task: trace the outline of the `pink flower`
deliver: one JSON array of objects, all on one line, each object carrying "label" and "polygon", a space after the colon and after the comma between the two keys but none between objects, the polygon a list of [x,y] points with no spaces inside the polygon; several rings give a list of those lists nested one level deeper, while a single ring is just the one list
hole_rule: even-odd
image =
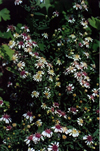
[{"label": "pink flower", "polygon": [[69,109],[68,107],[68,112],[73,112],[71,113],[75,114],[79,111],[74,107],[70,107]]},{"label": "pink flower", "polygon": [[96,113],[99,114],[100,112],[99,108],[97,111],[96,109]]},{"label": "pink flower", "polygon": [[33,41],[32,43],[34,47],[38,47],[37,42]]},{"label": "pink flower", "polygon": [[26,113],[22,115],[25,117],[25,118],[30,120],[30,124],[33,120],[32,112],[27,111],[29,112]]},{"label": "pink flower", "polygon": [[84,142],[88,145],[91,145],[93,142],[92,136],[90,135],[85,135],[83,138],[83,140],[87,140]]},{"label": "pink flower", "polygon": [[1,119],[0,117],[0,121],[4,121],[6,123],[10,123],[11,121],[11,119],[9,115],[8,114],[4,114],[4,116],[3,114]]},{"label": "pink flower", "polygon": [[60,116],[58,117],[64,116],[62,117],[67,118],[66,113],[60,110],[56,110],[55,113],[56,113]]},{"label": "pink flower", "polygon": [[4,104],[2,99],[1,101],[0,99],[0,106],[2,106]]},{"label": "pink flower", "polygon": [[30,74],[26,71],[24,70],[20,72],[20,77],[24,79]]},{"label": "pink flower", "polygon": [[59,151],[59,142],[53,142],[55,143],[50,143],[52,144],[48,146],[48,151]]},{"label": "pink flower", "polygon": [[59,16],[59,12],[55,11],[53,12],[54,16],[58,17]]},{"label": "pink flower", "polygon": [[92,95],[87,95],[89,99],[93,101],[94,103],[94,96]]},{"label": "pink flower", "polygon": [[34,134],[32,139],[35,144],[37,144],[41,139],[44,140],[42,135],[40,133],[36,133]]},{"label": "pink flower", "polygon": [[8,25],[7,30],[8,33],[10,30],[13,31],[15,30],[15,26],[11,25]]},{"label": "pink flower", "polygon": [[26,142],[26,145],[30,146],[30,142],[33,141],[33,135],[29,135],[31,136],[27,136],[25,140],[23,141]]},{"label": "pink flower", "polygon": [[18,44],[18,48],[21,49],[21,48],[25,48],[24,42],[22,41],[21,40]]},{"label": "pink flower", "polygon": [[42,132],[42,134],[44,137],[48,137],[48,138],[52,137],[53,133],[50,129],[46,129],[46,130]]},{"label": "pink flower", "polygon": [[74,88],[73,84],[68,84],[70,85],[66,86],[66,90],[68,94],[72,93],[74,89]]},{"label": "pink flower", "polygon": [[59,103],[55,102],[54,101],[53,105],[55,108],[59,108]]},{"label": "pink flower", "polygon": [[15,0],[14,4],[15,2],[15,5],[18,5],[22,3],[22,0]]},{"label": "pink flower", "polygon": [[12,126],[7,126],[6,129],[8,131],[12,129]]},{"label": "pink flower", "polygon": [[58,124],[52,127],[53,130],[54,128],[54,132],[56,133],[60,132],[58,133],[62,133],[63,131],[63,130],[60,124]]},{"label": "pink flower", "polygon": [[8,87],[12,86],[12,82],[9,81],[7,85],[7,87]]},{"label": "pink flower", "polygon": [[26,26],[21,27],[21,29],[25,29],[27,32],[30,32],[29,28],[25,25]]}]

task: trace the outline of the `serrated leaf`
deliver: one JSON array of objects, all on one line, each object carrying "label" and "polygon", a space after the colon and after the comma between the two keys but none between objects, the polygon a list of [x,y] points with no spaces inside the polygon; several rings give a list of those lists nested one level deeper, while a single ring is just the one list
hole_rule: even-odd
[{"label": "serrated leaf", "polygon": [[4,21],[10,20],[10,13],[9,15],[10,11],[6,8],[5,8],[1,10],[0,13],[0,22],[3,18]]},{"label": "serrated leaf", "polygon": [[11,31],[7,32],[1,32],[0,30],[0,37],[2,38],[6,38],[7,39],[12,38],[12,36]]},{"label": "serrated leaf", "polygon": [[92,17],[92,19],[89,18],[88,20],[91,26],[99,30],[100,30],[100,20],[96,18]]},{"label": "serrated leaf", "polygon": [[39,7],[41,8],[45,7],[46,9],[47,14],[48,12],[49,7],[53,7],[54,6],[50,4],[50,0],[46,0],[42,3],[40,3],[40,0],[38,0],[37,5],[41,6]]},{"label": "serrated leaf", "polygon": [[5,50],[7,55],[9,56],[10,60],[12,60],[12,57],[14,53],[14,50],[10,49],[8,45],[4,44],[5,45],[2,45],[4,49]]}]

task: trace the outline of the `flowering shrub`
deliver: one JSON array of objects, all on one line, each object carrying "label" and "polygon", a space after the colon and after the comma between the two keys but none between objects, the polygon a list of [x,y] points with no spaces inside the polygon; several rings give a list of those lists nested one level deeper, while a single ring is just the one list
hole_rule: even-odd
[{"label": "flowering shrub", "polygon": [[[61,14],[56,10],[52,12],[52,17],[46,16],[42,13],[37,11],[39,5],[45,6],[45,1],[35,2],[30,1],[29,7],[25,4],[25,8],[31,16],[30,18],[34,16],[34,18],[27,23],[29,25],[17,24],[17,26],[11,25],[7,27],[7,32],[12,35],[7,44],[2,44],[1,48],[2,56],[2,65],[8,72],[6,86],[2,88],[3,92],[0,99],[0,128],[1,126],[0,135],[1,142],[0,147],[1,151],[6,150],[16,151],[20,150],[35,151],[51,151],[88,150],[98,149],[98,125],[99,115],[98,102],[99,92],[97,76],[97,71],[94,59],[92,53],[93,46],[92,44],[94,41],[92,37],[92,32],[88,24],[88,20],[84,18],[83,13],[84,11],[88,11],[88,6],[87,1],[74,2],[72,8],[66,12],[62,12],[63,17],[62,22],[58,25],[60,26],[51,33],[49,23]],[[23,5],[23,1],[16,0],[14,5]],[[43,21],[36,20],[37,15],[43,17]],[[97,80],[92,80],[95,75]],[[50,6],[46,7],[46,11],[51,5],[49,1]],[[9,56],[8,51],[11,52]],[[44,20],[46,24],[43,24]],[[5,64],[3,61],[5,58]],[[42,30],[40,27],[41,24]]]}]

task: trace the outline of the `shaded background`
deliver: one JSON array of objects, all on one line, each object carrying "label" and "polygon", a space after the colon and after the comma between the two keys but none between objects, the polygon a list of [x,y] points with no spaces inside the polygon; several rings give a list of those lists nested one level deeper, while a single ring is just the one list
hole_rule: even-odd
[{"label": "shaded background", "polygon": [[[10,10],[11,20],[4,22],[6,21],[2,21],[0,24],[0,28],[1,26],[2,24],[5,28],[7,25],[13,24],[16,25],[18,23],[25,23],[25,20],[27,13],[24,8],[20,7],[19,6],[14,4],[14,0],[3,0],[3,4],[0,5],[0,10],[4,8],[8,8],[6,9]],[[88,17],[91,17],[91,15],[95,17],[99,16],[99,0],[88,0],[91,11],[89,11],[90,15],[86,13],[87,18]],[[74,3],[74,0],[73,0],[57,0],[59,1],[61,5],[59,5],[57,6],[59,11],[63,8],[65,10],[71,7],[73,1]],[[23,4],[25,4],[27,1],[28,0],[23,0]]]}]

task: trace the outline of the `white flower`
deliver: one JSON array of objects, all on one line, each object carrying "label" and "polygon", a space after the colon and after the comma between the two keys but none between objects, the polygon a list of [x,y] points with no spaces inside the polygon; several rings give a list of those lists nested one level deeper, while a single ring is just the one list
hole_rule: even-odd
[{"label": "white flower", "polygon": [[64,132],[63,131],[62,126],[61,128],[60,124],[58,124],[50,128],[54,129],[54,132],[57,133],[59,132],[60,133]]},{"label": "white flower", "polygon": [[17,44],[19,49],[24,48],[25,48],[25,45],[23,41],[18,41]]},{"label": "white flower", "polygon": [[52,75],[53,77],[55,75],[54,70],[50,69],[52,70],[48,70],[48,74]]},{"label": "white flower", "polygon": [[85,135],[84,137],[83,135],[83,140],[87,140],[84,142],[88,145],[89,145],[93,144],[93,140],[91,135]]},{"label": "white flower", "polygon": [[39,67],[42,69],[46,67],[45,66],[44,63],[40,62],[39,62],[35,64],[36,68],[40,68]]},{"label": "white flower", "polygon": [[12,59],[14,63],[18,62],[18,55],[16,54],[12,56]]},{"label": "white flower", "polygon": [[98,95],[98,89],[95,88],[92,90],[93,94],[92,94],[94,97]]},{"label": "white flower", "polygon": [[42,123],[41,119],[39,119],[34,123],[38,126],[41,126],[42,124]]},{"label": "white flower", "polygon": [[38,73],[34,75],[33,76],[33,80],[38,82],[42,81],[42,74],[38,74]]},{"label": "white flower", "polygon": [[22,26],[21,29],[24,29],[28,32],[30,32],[29,28],[26,26]]},{"label": "white flower", "polygon": [[47,39],[48,39],[48,34],[47,33],[43,33],[42,36]]},{"label": "white flower", "polygon": [[7,87],[9,87],[13,85],[13,83],[9,81],[7,85]]},{"label": "white flower", "polygon": [[61,41],[58,41],[57,44],[58,47],[60,47],[62,43]]},{"label": "white flower", "polygon": [[58,17],[59,16],[59,12],[55,11],[53,13],[54,16]]},{"label": "white flower", "polygon": [[83,69],[87,69],[87,63],[85,62],[80,62],[80,63],[83,68]]},{"label": "white flower", "polygon": [[14,4],[17,5],[21,4],[22,2],[22,0],[15,0]]},{"label": "white flower", "polygon": [[53,133],[50,129],[46,129],[46,130],[42,132],[42,134],[44,137],[48,137],[48,138],[52,137]]},{"label": "white flower", "polygon": [[38,47],[37,42],[33,41],[32,43],[34,47]]},{"label": "white flower", "polygon": [[63,118],[67,119],[67,117],[66,113],[60,110],[55,110],[55,114],[58,114],[59,117],[65,117]]},{"label": "white flower", "polygon": [[87,95],[89,99],[93,101],[94,102],[95,102],[94,97],[93,95]]},{"label": "white flower", "polygon": [[22,71],[20,70],[24,69],[25,65],[25,62],[20,61],[17,65],[19,71]]},{"label": "white flower", "polygon": [[82,73],[80,72],[76,72],[75,71],[74,76],[77,80],[82,80]]},{"label": "white flower", "polygon": [[33,139],[34,144],[37,144],[41,139],[44,140],[43,136],[39,133],[35,133],[33,136],[32,141]]},{"label": "white flower", "polygon": [[12,25],[8,25],[7,30],[7,32],[12,31],[13,31],[17,28],[16,27]]},{"label": "white flower", "polygon": [[69,17],[68,22],[73,23],[75,22],[75,19],[74,18],[70,18]]},{"label": "white flower", "polygon": [[53,107],[55,108],[59,108],[59,103],[55,102],[53,102]]},{"label": "white flower", "polygon": [[28,148],[28,151],[34,151],[36,150],[32,148]]},{"label": "white flower", "polygon": [[61,82],[56,82],[55,86],[61,87]]},{"label": "white flower", "polygon": [[0,106],[2,106],[4,104],[2,99],[1,101],[0,99]]},{"label": "white flower", "polygon": [[55,143],[50,143],[52,144],[48,146],[47,151],[59,151],[59,142],[53,142]]},{"label": "white flower", "polygon": [[75,39],[77,37],[73,34],[72,34],[68,37],[72,37],[70,38]]},{"label": "white flower", "polygon": [[30,135],[29,137],[28,135],[24,141],[26,144],[26,145],[30,146],[30,142],[32,141],[33,137],[33,135]]},{"label": "white flower", "polygon": [[81,60],[80,55],[76,54],[77,55],[73,55],[74,62],[75,61]]},{"label": "white flower", "polygon": [[68,113],[71,112],[75,115],[78,111],[75,107],[72,107],[68,108],[68,112],[67,110]]},{"label": "white flower", "polygon": [[67,127],[62,127],[63,131],[63,133],[67,134],[65,135],[69,134],[70,131],[69,130]]},{"label": "white flower", "polygon": [[27,119],[31,120],[30,121],[30,124],[33,120],[32,112],[29,112],[28,110],[28,112],[22,115],[23,116]]},{"label": "white flower", "polygon": [[83,126],[83,119],[81,118],[77,118],[77,123],[81,126]]},{"label": "white flower", "polygon": [[42,93],[46,96],[43,97],[46,97],[48,100],[50,98],[51,94],[48,90],[46,90]]},{"label": "white flower", "polygon": [[15,45],[16,44],[15,41],[11,40],[10,40],[8,44],[8,46],[12,49]]},{"label": "white flower", "polygon": [[85,41],[89,42],[93,42],[93,39],[91,37],[87,37],[86,36]]},{"label": "white flower", "polygon": [[35,91],[33,91],[31,95],[33,97],[31,98],[36,97],[36,98],[39,97],[39,92]]},{"label": "white flower", "polygon": [[29,71],[24,71],[24,70],[20,72],[20,77],[24,79],[29,75],[31,74],[27,72]]},{"label": "white flower", "polygon": [[76,9],[76,10],[80,9],[81,11],[82,7],[82,6],[78,4],[76,4],[72,7]]},{"label": "white flower", "polygon": [[68,84],[70,85],[66,86],[66,90],[68,94],[72,93],[74,89],[74,88],[73,84]]},{"label": "white flower", "polygon": [[11,122],[12,122],[12,121],[9,115],[7,114],[6,114],[2,115],[2,117],[0,119],[0,121],[3,121],[8,124]]},{"label": "white flower", "polygon": [[12,129],[12,126],[7,126],[6,129],[8,131]]},{"label": "white flower", "polygon": [[53,77],[51,76],[49,76],[49,81],[53,82]]},{"label": "white flower", "polygon": [[17,33],[16,33],[12,35],[15,37],[13,38],[17,38],[21,36]]},{"label": "white flower", "polygon": [[47,107],[48,106],[44,103],[42,103],[41,107],[42,109],[46,109]]},{"label": "white flower", "polygon": [[77,131],[74,127],[73,129],[71,129],[70,133],[69,131],[69,136],[78,137],[79,135],[78,129]]},{"label": "white flower", "polygon": [[88,60],[89,56],[89,53],[87,52],[83,52],[83,53],[87,58]]},{"label": "white flower", "polygon": [[87,47],[85,48],[89,48],[89,42],[87,41],[83,41],[83,44]]},{"label": "white flower", "polygon": [[56,63],[57,65],[61,65],[62,64],[59,58]]},{"label": "white flower", "polygon": [[80,21],[81,25],[85,26],[84,27],[84,29],[88,28],[88,21],[87,21],[83,18],[81,22]]}]

